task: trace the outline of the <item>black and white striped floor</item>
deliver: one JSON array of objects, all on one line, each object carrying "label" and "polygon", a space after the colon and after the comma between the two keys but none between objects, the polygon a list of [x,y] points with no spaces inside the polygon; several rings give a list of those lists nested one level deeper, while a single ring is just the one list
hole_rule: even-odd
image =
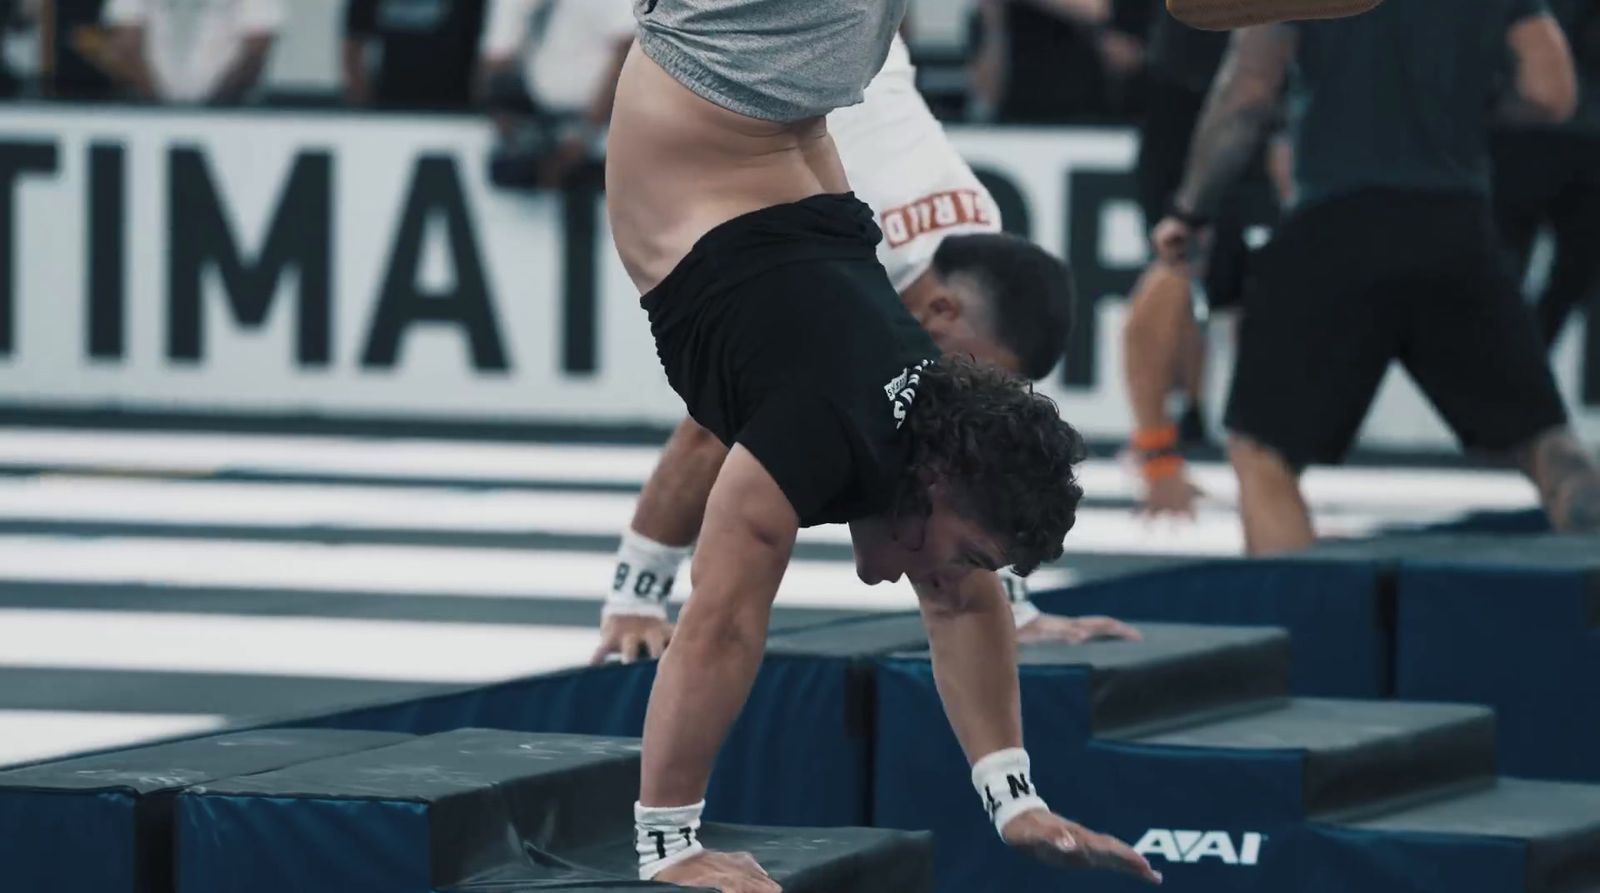
[{"label": "black and white striped floor", "polygon": [[[611,576],[611,551],[656,453],[647,447],[19,428],[0,428],[0,765],[217,727],[244,719],[302,713],[581,664],[593,650],[598,601]],[[1042,571],[1041,586],[1108,562],[1238,554],[1242,541],[1232,509],[1236,486],[1221,464],[1197,464],[1197,480],[1210,496],[1195,522],[1150,524],[1133,515],[1131,480],[1113,460],[1093,460],[1082,472],[1088,497],[1062,566]],[[1357,534],[1394,524],[1442,521],[1473,510],[1508,510],[1534,506],[1533,490],[1513,473],[1454,470],[1355,468],[1312,472],[1306,485],[1324,534]],[[865,587],[855,578],[844,528],[806,530],[778,601],[776,624],[913,605],[908,586]]]}]

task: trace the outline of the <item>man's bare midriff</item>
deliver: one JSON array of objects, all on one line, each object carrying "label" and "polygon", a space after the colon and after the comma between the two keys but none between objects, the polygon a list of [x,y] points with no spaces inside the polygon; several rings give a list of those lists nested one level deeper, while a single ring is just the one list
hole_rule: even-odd
[{"label": "man's bare midriff", "polygon": [[614,239],[624,266],[641,294],[650,292],[672,271],[704,234],[722,223],[749,212],[822,194],[848,191],[847,181],[822,117],[784,123],[753,119],[720,107],[688,90],[634,45],[628,57],[618,86],[608,144],[606,180],[608,211]]}]

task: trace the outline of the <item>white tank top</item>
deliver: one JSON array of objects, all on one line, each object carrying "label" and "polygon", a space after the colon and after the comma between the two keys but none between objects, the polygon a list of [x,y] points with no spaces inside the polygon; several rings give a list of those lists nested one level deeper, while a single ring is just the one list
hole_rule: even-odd
[{"label": "white tank top", "polygon": [[998,207],[950,141],[915,87],[915,70],[904,42],[895,36],[882,69],[866,89],[863,104],[834,111],[826,118],[854,193],[874,210],[884,236],[877,253],[897,290],[903,290],[928,270],[939,244],[949,235],[997,232],[1002,228]]}]

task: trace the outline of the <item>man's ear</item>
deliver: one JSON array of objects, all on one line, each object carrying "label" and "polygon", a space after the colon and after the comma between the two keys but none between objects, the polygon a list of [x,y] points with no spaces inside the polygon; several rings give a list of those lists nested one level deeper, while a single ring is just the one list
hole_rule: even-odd
[{"label": "man's ear", "polygon": [[927,312],[931,318],[940,319],[948,323],[957,321],[963,314],[964,309],[958,295],[947,289],[941,289],[926,305]]}]

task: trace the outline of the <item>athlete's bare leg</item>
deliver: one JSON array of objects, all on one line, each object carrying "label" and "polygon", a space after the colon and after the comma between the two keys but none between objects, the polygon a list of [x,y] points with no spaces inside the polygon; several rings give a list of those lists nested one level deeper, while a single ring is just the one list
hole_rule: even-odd
[{"label": "athlete's bare leg", "polygon": [[1300,488],[1299,473],[1275,450],[1237,434],[1230,437],[1229,455],[1240,483],[1239,507],[1248,554],[1255,556],[1277,554],[1302,550],[1312,545],[1315,538],[1310,513]]}]

